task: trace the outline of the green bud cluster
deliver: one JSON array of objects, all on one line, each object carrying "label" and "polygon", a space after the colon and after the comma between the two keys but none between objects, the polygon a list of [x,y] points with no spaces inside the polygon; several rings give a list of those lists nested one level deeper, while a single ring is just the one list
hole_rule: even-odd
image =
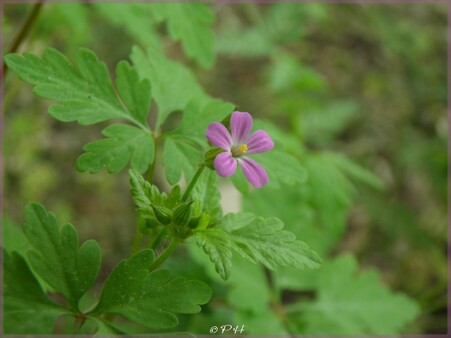
[{"label": "green bud cluster", "polygon": [[183,226],[187,224],[191,213],[191,205],[193,202],[192,199],[189,203],[184,203],[178,206],[173,210],[172,215],[174,222],[176,225]]},{"label": "green bud cluster", "polygon": [[155,216],[158,221],[164,225],[171,223],[172,217],[171,212],[168,208],[161,206],[157,206],[153,205],[151,206],[154,212]]},{"label": "green bud cluster", "polygon": [[145,216],[145,222],[140,228],[142,233],[145,234],[151,229],[160,226],[166,227],[176,236],[183,239],[189,237],[193,230],[201,226],[206,228],[208,226],[209,218],[209,214],[203,214],[199,215],[199,211],[197,208],[193,208],[194,201],[183,202],[179,201],[173,201],[169,204],[175,203],[175,207],[153,204],[149,206],[153,212],[149,213]]},{"label": "green bud cluster", "polygon": [[[210,216],[202,212],[202,208],[199,201],[195,200],[187,200],[186,202],[180,192],[180,188],[177,184],[169,193],[161,192],[156,186],[149,183],[139,174],[132,171],[131,176],[132,194],[134,201],[137,205],[141,217],[138,224],[138,228],[143,235],[148,235],[152,230],[152,233],[158,233],[164,229],[165,234],[175,238],[184,239],[192,235],[194,229],[207,228],[210,221]],[[212,151],[210,155],[213,161],[218,152],[215,149],[216,155]]]}]

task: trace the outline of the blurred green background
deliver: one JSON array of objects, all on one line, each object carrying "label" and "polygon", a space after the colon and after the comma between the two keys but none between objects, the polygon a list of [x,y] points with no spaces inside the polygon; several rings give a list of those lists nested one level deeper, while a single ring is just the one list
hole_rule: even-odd
[{"label": "blurred green background", "polygon": [[[250,111],[253,116],[269,120],[286,132],[281,136],[287,149],[311,155],[300,160],[310,174],[305,185],[253,191],[241,200],[224,179],[223,190],[225,208],[232,210],[238,205],[266,216],[276,215],[288,223],[298,220],[290,229],[325,257],[333,257],[342,252],[353,252],[361,267],[376,267],[391,289],[404,292],[419,302],[422,313],[408,333],[445,333],[447,323],[447,81],[446,8],[444,4],[372,5],[294,4],[216,4],[211,7],[214,15],[215,61],[213,67],[203,67],[185,55],[180,45],[169,36],[166,26],[154,18],[148,5],[76,4],[45,4],[20,51],[30,51],[40,55],[45,47],[51,46],[60,50],[72,60],[79,47],[91,48],[113,70],[119,60],[128,58],[132,45],[151,46],[164,49],[169,57],[190,66],[209,95],[236,103],[242,111]],[[23,208],[28,201],[39,201],[55,212],[61,222],[71,222],[76,225],[82,240],[93,238],[100,242],[104,258],[101,280],[118,261],[129,254],[135,221],[126,172],[111,176],[105,172],[94,175],[78,173],[74,165],[83,145],[96,138],[104,125],[85,127],[57,122],[47,114],[48,102],[33,95],[29,86],[20,81],[15,74],[9,73],[5,79],[4,106],[4,150],[5,241],[14,236],[15,226],[24,223]],[[4,45],[6,52],[33,5],[5,4],[4,9]],[[170,261],[172,269],[194,276],[200,268],[190,261],[183,270],[177,262],[183,261],[183,254]],[[230,308],[221,306],[220,301],[209,306],[226,319]],[[164,171],[157,166],[157,182],[164,187]],[[344,162],[340,156],[353,160],[359,167]]]}]

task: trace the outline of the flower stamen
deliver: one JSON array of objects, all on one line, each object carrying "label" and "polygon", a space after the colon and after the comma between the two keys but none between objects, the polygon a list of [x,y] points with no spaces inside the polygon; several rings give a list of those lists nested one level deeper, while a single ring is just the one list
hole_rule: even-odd
[{"label": "flower stamen", "polygon": [[248,151],[248,147],[247,144],[242,144],[237,147],[233,148],[231,152],[234,157],[237,157],[241,155],[246,153]]}]

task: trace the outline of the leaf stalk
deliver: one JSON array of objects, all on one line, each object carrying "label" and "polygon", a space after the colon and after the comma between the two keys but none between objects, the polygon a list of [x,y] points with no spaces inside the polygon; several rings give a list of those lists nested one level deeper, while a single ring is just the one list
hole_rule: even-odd
[{"label": "leaf stalk", "polygon": [[185,202],[195,185],[205,167],[205,165],[203,162],[199,167],[191,181],[188,186],[185,192],[182,197],[182,202]]},{"label": "leaf stalk", "polygon": [[166,261],[175,250],[177,247],[179,243],[179,241],[178,239],[174,239],[170,245],[167,248],[153,263],[149,268],[149,271],[153,271],[156,269]]}]

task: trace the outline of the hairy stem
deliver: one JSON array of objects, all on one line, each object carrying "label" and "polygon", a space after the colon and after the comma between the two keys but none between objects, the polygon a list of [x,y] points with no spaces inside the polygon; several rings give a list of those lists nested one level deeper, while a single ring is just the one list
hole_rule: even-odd
[{"label": "hairy stem", "polygon": [[156,249],[160,243],[166,231],[166,228],[162,228],[158,233],[153,233],[154,236],[149,238],[149,241],[147,247],[152,249]]},{"label": "hairy stem", "polygon": [[172,242],[166,249],[153,263],[149,268],[149,271],[152,271],[156,269],[167,260],[177,247],[179,243],[179,241],[178,239],[174,239]]},{"label": "hairy stem", "polygon": [[152,162],[148,171],[147,177],[147,181],[151,183],[153,182],[153,178],[154,174],[155,164],[157,160],[157,146],[159,138],[160,137],[155,137],[153,134],[152,136],[154,140],[154,157],[153,162]]},{"label": "hairy stem", "polygon": [[[35,3],[31,11],[20,29],[18,33],[15,37],[10,48],[9,47],[8,53],[15,53],[25,39],[34,23],[37,18],[40,11],[42,7],[43,3],[42,1],[37,1],[39,2]],[[5,77],[8,69],[6,64],[4,61],[3,66],[3,77]]]},{"label": "hairy stem", "polygon": [[205,164],[201,164],[195,174],[188,186],[185,192],[182,197],[182,202],[185,202],[192,190],[197,182],[197,181],[205,167]]},{"label": "hairy stem", "polygon": [[143,237],[141,232],[139,229],[139,223],[143,221],[143,219],[139,216],[138,215],[138,220],[136,225],[135,228],[135,232],[132,245],[131,251],[131,255],[133,255],[139,251],[140,250]]}]

